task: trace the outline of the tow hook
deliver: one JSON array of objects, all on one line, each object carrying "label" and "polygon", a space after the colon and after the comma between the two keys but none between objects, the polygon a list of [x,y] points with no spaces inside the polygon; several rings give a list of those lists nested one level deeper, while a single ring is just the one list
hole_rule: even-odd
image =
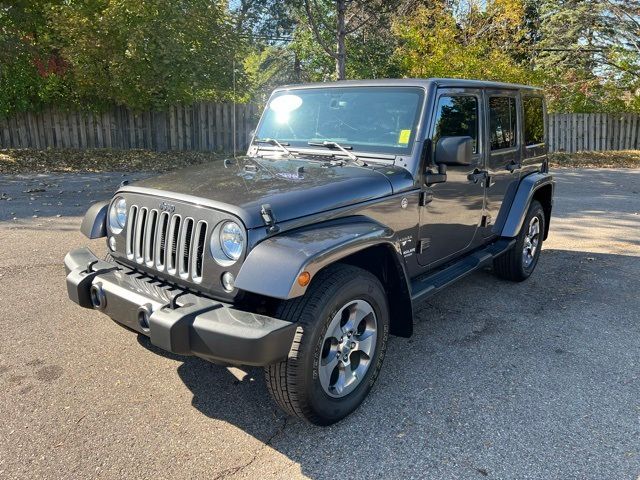
[{"label": "tow hook", "polygon": [[139,307],[138,312],[138,322],[140,326],[144,332],[149,332],[150,327],[149,324],[149,318],[151,317],[152,311],[151,307],[148,303]]},{"label": "tow hook", "polygon": [[94,308],[98,310],[103,310],[106,306],[106,297],[100,283],[95,283],[90,288],[90,296],[91,302]]}]

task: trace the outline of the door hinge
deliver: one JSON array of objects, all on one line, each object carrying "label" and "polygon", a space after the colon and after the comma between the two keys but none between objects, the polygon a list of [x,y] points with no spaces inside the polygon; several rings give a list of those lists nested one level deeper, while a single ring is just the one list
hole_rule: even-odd
[{"label": "door hinge", "polygon": [[419,206],[424,206],[432,202],[433,200],[433,192],[429,190],[427,191],[421,191],[420,194]]},{"label": "door hinge", "polygon": [[417,253],[420,254],[424,252],[427,248],[429,248],[431,242],[430,238],[426,238],[418,241],[416,248]]},{"label": "door hinge", "polygon": [[495,185],[494,176],[489,174],[488,175],[488,171],[487,174],[481,183],[481,186],[488,188],[493,187],[491,186]]}]

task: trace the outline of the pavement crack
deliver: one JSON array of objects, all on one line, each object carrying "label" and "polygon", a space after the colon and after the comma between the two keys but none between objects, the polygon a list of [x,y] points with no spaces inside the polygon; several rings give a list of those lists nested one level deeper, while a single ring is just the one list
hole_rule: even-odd
[{"label": "pavement crack", "polygon": [[227,478],[229,476],[236,475],[248,468],[257,460],[261,452],[272,445],[272,442],[284,432],[288,423],[288,417],[285,416],[279,428],[256,450],[254,452],[249,460],[243,464],[223,470],[216,475],[212,480],[219,480],[223,478]]},{"label": "pavement crack", "polygon": [[53,446],[57,448],[63,446],[74,428],[81,423],[82,420],[87,417],[88,413],[85,413],[76,420],[74,424],[70,427],[64,436],[64,438],[57,444]]},{"label": "pavement crack", "polygon": [[32,263],[21,265],[14,265],[4,266],[0,267],[0,275],[18,273],[30,270],[55,267],[59,267],[63,264],[60,262],[52,262],[50,263],[40,263],[38,264]]}]

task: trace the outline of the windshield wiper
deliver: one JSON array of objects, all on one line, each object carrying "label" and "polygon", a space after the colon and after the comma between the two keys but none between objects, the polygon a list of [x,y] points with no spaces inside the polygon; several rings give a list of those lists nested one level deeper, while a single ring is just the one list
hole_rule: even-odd
[{"label": "windshield wiper", "polygon": [[290,157],[293,156],[293,153],[281,143],[278,140],[270,138],[258,139],[260,138],[255,138],[253,143],[262,144],[268,144],[273,146],[277,146],[279,148]]},{"label": "windshield wiper", "polygon": [[355,163],[360,166],[367,165],[363,161],[359,159],[356,155],[346,149],[351,147],[345,147],[334,141],[326,141],[318,142],[309,141],[308,144],[310,146],[321,146],[332,149],[338,149],[347,155],[347,157]]}]

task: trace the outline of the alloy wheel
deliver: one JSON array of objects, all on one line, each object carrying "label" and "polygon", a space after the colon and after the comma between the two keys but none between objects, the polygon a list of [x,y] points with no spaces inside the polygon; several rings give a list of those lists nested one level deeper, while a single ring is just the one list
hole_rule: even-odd
[{"label": "alloy wheel", "polygon": [[534,216],[529,223],[527,232],[524,239],[522,255],[523,266],[528,269],[534,261],[536,253],[538,249],[540,237],[540,220],[538,216]]},{"label": "alloy wheel", "polygon": [[329,396],[337,398],[346,396],[358,386],[366,374],[372,362],[376,346],[377,334],[377,319],[372,306],[364,300],[353,300],[344,305],[339,309],[330,322],[324,337],[319,368],[319,379],[324,390]]}]

